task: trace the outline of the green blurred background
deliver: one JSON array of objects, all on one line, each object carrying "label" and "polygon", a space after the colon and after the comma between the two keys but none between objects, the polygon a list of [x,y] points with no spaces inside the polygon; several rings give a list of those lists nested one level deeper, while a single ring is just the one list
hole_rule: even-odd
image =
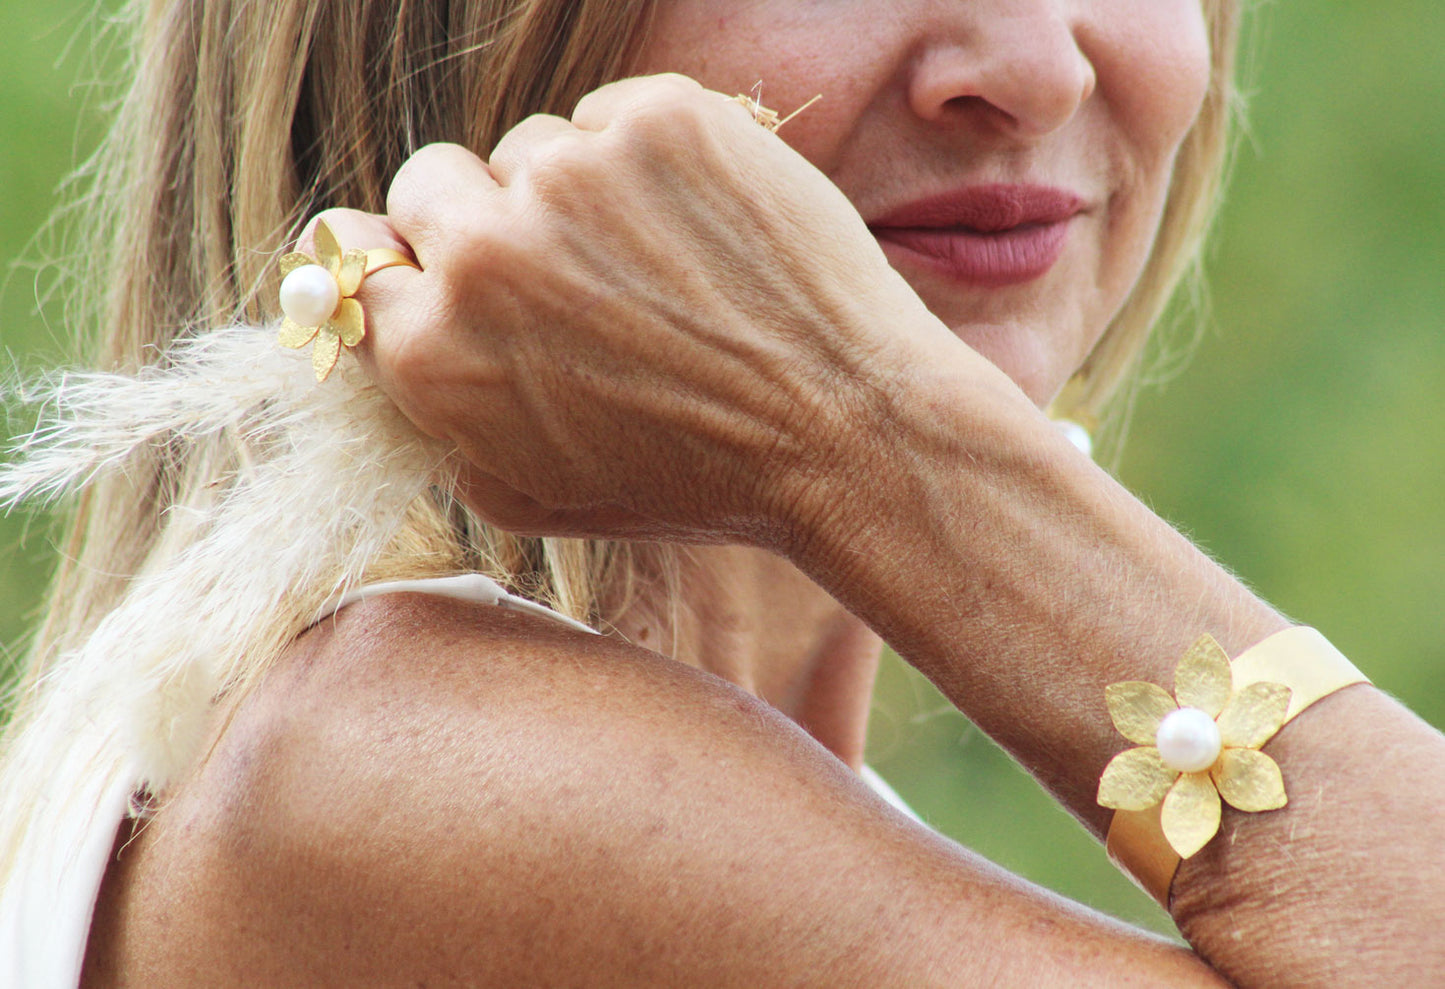
[{"label": "green blurred background", "polygon": [[[1445,726],[1445,441],[1445,55],[1445,7],[1436,0],[1400,0],[1387,4],[1320,0],[1267,7],[1253,17],[1250,119],[1211,263],[1213,311],[1188,372],[1143,395],[1118,472],[1131,488],[1284,611],[1321,628],[1383,687],[1404,699],[1436,726]],[[894,662],[884,670],[875,707],[871,761],[932,824],[1011,869],[1114,914],[1169,931],[1168,918],[1113,871],[1096,845],[999,751],[918,677]],[[64,352],[59,307],[37,312],[37,262],[47,256],[46,238],[37,239],[63,175],[89,145],[97,121],[80,122],[80,107],[96,102],[83,80],[93,71],[85,2],[0,0],[0,258],[5,264],[0,310],[0,344],[27,367]],[[53,556],[44,520],[0,519],[0,642],[12,658],[34,616]]]}]

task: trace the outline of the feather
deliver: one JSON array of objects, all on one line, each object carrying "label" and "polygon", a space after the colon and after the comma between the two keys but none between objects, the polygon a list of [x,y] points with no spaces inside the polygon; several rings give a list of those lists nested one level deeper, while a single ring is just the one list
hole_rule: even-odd
[{"label": "feather", "polygon": [[50,501],[78,490],[150,445],[196,442],[230,431],[247,454],[211,499],[174,508],[167,525],[177,545],[154,569],[139,575],[85,643],[53,664],[41,689],[56,696],[55,711],[40,710],[15,744],[61,752],[79,720],[112,740],[113,765],[130,765],[142,787],[159,793],[197,758],[216,695],[245,678],[313,621],[324,600],[357,582],[398,534],[410,506],[434,484],[447,484],[448,448],[417,431],[353,362],[345,362],[325,385],[316,385],[307,356],[276,347],[274,329],[233,325],[173,346],[165,362],[134,374],[84,373],[56,374],[24,390],[23,398],[41,408],[39,425],[10,447],[12,462],[0,468],[0,505],[10,507],[24,500]]}]

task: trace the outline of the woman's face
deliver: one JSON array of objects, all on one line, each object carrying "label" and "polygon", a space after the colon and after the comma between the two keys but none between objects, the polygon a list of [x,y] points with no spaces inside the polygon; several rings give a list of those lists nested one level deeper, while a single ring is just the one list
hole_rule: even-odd
[{"label": "woman's face", "polygon": [[1208,34],[1198,0],[661,0],[643,57],[643,72],[678,71],[724,93],[757,93],[765,105],[785,114],[820,93],[823,99],[787,124],[781,135],[834,181],[858,208],[890,259],[936,315],[1007,373],[1039,404],[1045,404],[1075,371],[1123,302],[1145,262],[1162,212],[1176,150],[1198,112],[1209,82]]}]

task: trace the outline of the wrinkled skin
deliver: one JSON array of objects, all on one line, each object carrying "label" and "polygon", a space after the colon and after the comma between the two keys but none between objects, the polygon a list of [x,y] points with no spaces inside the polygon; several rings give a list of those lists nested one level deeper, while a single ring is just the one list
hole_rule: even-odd
[{"label": "wrinkled skin", "polygon": [[[823,89],[824,100],[788,124],[787,144],[751,124],[746,110],[676,75],[626,80],[586,97],[569,120],[535,116],[511,131],[485,161],[455,146],[423,148],[395,178],[385,219],[333,213],[347,243],[409,245],[426,271],[379,274],[362,292],[376,330],[366,355],[373,372],[424,431],[454,439],[467,465],[467,499],[485,516],[509,528],[531,532],[748,541],[784,550],[829,512],[807,496],[819,474],[846,476],[865,467],[897,415],[979,388],[1016,414],[1027,414],[984,360],[1005,371],[1034,405],[1045,404],[1088,353],[1139,274],[1159,219],[1176,149],[1196,114],[1207,82],[1208,52],[1202,19],[1194,3],[954,5],[912,2],[883,15],[844,4],[677,2],[663,4],[640,59],[643,69],[681,69],[728,95],[763,74],[767,100],[786,110]],[[1047,184],[1077,193],[1082,203],[1062,259],[1043,277],[1003,289],[947,279],[867,229],[887,209],[939,191],[991,182]]]},{"label": "wrinkled skin", "polygon": [[[370,353],[377,376],[422,429],[452,439],[475,469],[468,477],[471,499],[484,515],[511,529],[773,541],[794,525],[800,486],[832,451],[828,435],[859,407],[882,412],[897,386],[885,350],[925,366],[948,355],[996,375],[954,338],[893,269],[846,198],[806,161],[753,122],[748,111],[678,76],[618,83],[584,100],[572,122],[532,117],[504,138],[487,164],[454,146],[434,146],[408,162],[392,188],[389,216],[425,270],[369,285],[377,326]],[[886,328],[871,316],[878,311],[892,314]],[[836,249],[819,257],[820,242]]]}]

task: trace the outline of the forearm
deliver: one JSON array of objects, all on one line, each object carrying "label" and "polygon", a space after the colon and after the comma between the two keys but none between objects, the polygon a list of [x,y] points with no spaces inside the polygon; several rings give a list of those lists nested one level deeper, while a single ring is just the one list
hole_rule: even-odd
[{"label": "forearm", "polygon": [[[969,394],[933,386],[931,402],[899,406],[889,442],[873,445],[871,476],[888,478],[876,491],[828,492],[821,537],[807,542],[799,562],[934,681],[959,707],[1009,750],[1096,833],[1103,834],[1113,813],[1095,803],[1100,772],[1111,757],[1130,745],[1113,728],[1103,697],[1108,683],[1142,679],[1169,687],[1177,659],[1200,632],[1210,632],[1234,656],[1288,623],[1056,436],[1051,425],[1000,389],[971,385]],[[1224,833],[1182,869],[1175,883],[1175,916],[1200,952],[1242,983],[1341,978],[1346,965],[1372,943],[1415,946],[1386,959],[1374,948],[1360,976],[1377,980],[1442,962],[1425,956],[1438,895],[1431,856],[1439,844],[1437,802],[1412,781],[1445,763],[1440,736],[1367,687],[1328,697],[1266,746],[1283,767],[1291,804],[1281,811],[1247,815],[1225,810]],[[1360,922],[1361,885],[1391,901],[1391,908]],[[1405,747],[1418,769],[1360,753]],[[1400,909],[1401,897],[1421,899],[1414,909]]]},{"label": "forearm", "polygon": [[890,438],[867,449],[870,471],[840,471],[841,487],[864,475],[870,481],[838,492],[819,484],[813,493],[822,506],[799,562],[1042,780],[1074,813],[1101,834],[1111,813],[1094,803],[1100,770],[1126,744],[1109,722],[1103,688],[1119,680],[1147,680],[1169,686],[1177,659],[1200,632],[1210,631],[1232,655],[1288,624],[1078,453],[1005,382],[996,388],[920,382],[930,401],[895,405]]}]

